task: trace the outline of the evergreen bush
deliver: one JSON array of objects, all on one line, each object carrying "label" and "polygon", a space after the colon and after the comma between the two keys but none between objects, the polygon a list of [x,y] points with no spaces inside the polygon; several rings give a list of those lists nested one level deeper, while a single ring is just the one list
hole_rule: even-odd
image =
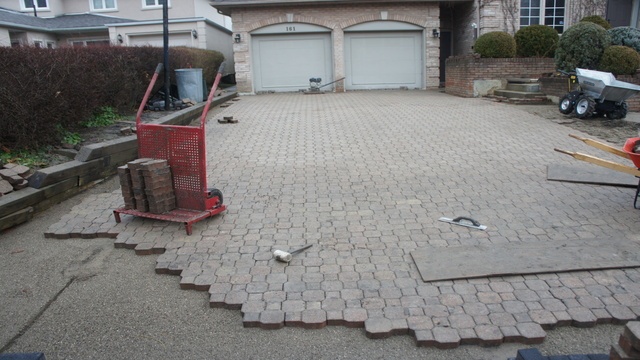
[{"label": "evergreen bush", "polygon": [[513,37],[509,34],[505,32],[490,32],[482,35],[477,39],[474,48],[475,52],[479,54],[484,58],[511,58],[515,57],[516,51],[516,43]]},{"label": "evergreen bush", "polygon": [[601,26],[606,30],[611,29],[611,25],[607,20],[600,16],[596,15],[590,15],[592,16],[587,16],[580,20],[582,22],[589,22],[597,24]]},{"label": "evergreen bush", "polygon": [[629,27],[618,27],[608,30],[611,37],[611,45],[618,45],[627,46],[632,48],[639,52],[640,52],[640,29]]},{"label": "evergreen bush", "polygon": [[558,44],[554,58],[556,67],[561,70],[568,71],[572,71],[576,68],[597,69],[602,55],[605,49],[611,45],[611,38],[608,32],[601,26],[591,22],[579,22],[566,30],[560,38]]},{"label": "evergreen bush", "polygon": [[601,59],[599,69],[602,71],[610,72],[616,75],[634,75],[639,67],[640,69],[640,56],[637,51],[630,47],[618,45],[614,45],[609,47],[605,50]]},{"label": "evergreen bush", "polygon": [[546,57],[553,58],[559,40],[559,36],[556,30],[549,26],[541,25],[532,25],[524,27],[517,31],[514,38],[516,43],[516,55],[523,57]]}]

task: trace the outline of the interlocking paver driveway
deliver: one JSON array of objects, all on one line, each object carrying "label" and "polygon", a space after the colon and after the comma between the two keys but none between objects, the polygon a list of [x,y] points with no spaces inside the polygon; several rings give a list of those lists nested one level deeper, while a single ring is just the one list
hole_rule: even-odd
[{"label": "interlocking paver driveway", "polygon": [[[157,272],[181,275],[181,288],[209,291],[211,306],[242,310],[244,325],[276,329],[285,325],[318,328],[327,325],[364,326],[369,338],[379,338],[397,334],[414,335],[418,345],[432,345],[444,348],[465,344],[498,344],[506,340],[533,343],[544,340],[545,330],[558,325],[592,326],[603,322],[624,322],[640,315],[640,271],[635,269],[502,277],[423,283],[409,253],[417,248],[595,238],[620,238],[639,241],[639,212],[632,207],[634,190],[546,181],[546,165],[576,161],[552,151],[555,146],[586,152],[594,150],[566,137],[570,130],[510,106],[477,99],[464,99],[430,91],[388,91],[315,95],[279,94],[245,97],[228,108],[214,110],[211,118],[234,116],[240,123],[223,125],[211,120],[207,126],[208,171],[211,183],[222,190],[229,208],[224,215],[196,224],[190,237],[176,224],[123,216],[122,224],[114,224],[111,210],[121,204],[119,192],[90,197],[48,230],[50,236],[118,235],[116,245],[135,249],[139,254],[158,253]],[[437,221],[441,216],[452,217],[471,216],[489,227],[484,232]],[[285,265],[272,259],[274,249],[291,250],[307,244],[315,245]]]}]

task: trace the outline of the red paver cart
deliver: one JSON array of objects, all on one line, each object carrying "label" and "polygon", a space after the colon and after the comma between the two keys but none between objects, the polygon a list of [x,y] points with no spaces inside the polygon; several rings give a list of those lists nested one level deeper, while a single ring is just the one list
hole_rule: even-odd
[{"label": "red paver cart", "polygon": [[120,213],[140,217],[167,221],[184,223],[187,234],[191,235],[194,223],[221,213],[226,210],[220,190],[207,187],[205,132],[206,117],[224,69],[224,63],[219,68],[200,119],[200,127],[190,126],[147,124],[141,123],[141,116],[157,78],[162,69],[163,65],[159,63],[138,110],[136,118],[136,124],[138,143],[138,154],[139,158],[165,159],[171,168],[173,187],[176,199],[176,209],[162,214],[155,214],[122,207],[113,211],[116,222],[121,222]]}]

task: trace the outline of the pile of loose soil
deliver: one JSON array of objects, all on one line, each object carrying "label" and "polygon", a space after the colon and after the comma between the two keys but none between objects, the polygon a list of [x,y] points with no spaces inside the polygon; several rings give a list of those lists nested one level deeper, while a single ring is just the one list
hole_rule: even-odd
[{"label": "pile of loose soil", "polygon": [[505,106],[516,106],[521,109],[546,120],[578,130],[598,139],[603,140],[615,145],[622,146],[628,138],[639,137],[640,121],[640,113],[630,112],[625,119],[619,120],[609,120],[605,118],[579,119],[574,116],[561,114],[557,105],[553,104],[549,105],[519,105],[505,104]]},{"label": "pile of loose soil", "polygon": [[[80,136],[83,140],[78,144],[70,149],[62,145],[45,155],[46,163],[33,168],[35,169],[52,166],[67,162],[74,159],[77,152],[82,146],[113,140],[124,136],[128,136],[132,135],[135,128],[135,114],[127,116],[111,125],[103,127],[82,128],[77,131]],[[142,121],[145,122],[160,118],[172,113],[174,111],[145,111],[142,116]]]}]

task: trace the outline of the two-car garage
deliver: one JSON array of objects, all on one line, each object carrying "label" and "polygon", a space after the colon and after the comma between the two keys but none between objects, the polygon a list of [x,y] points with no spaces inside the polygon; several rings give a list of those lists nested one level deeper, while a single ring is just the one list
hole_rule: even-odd
[{"label": "two-car garage", "polygon": [[[323,85],[332,82],[334,70],[337,76],[344,74],[344,89],[349,90],[416,88],[424,88],[424,37],[422,28],[411,24],[392,21],[375,21],[350,27],[344,30],[344,47],[334,47],[332,34],[330,29],[315,25],[298,23],[290,23],[271,25],[252,32],[252,63],[255,92],[269,92],[298,91],[309,87],[309,78],[322,78]],[[340,50],[342,54],[333,54]]]}]

